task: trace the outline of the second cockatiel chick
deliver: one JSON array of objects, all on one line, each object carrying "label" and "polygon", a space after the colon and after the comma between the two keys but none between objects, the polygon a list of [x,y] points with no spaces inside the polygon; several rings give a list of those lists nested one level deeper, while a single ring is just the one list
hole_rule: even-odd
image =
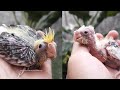
[{"label": "second cockatiel chick", "polygon": [[88,47],[90,54],[94,56],[95,57],[106,65],[112,68],[116,69],[120,69],[120,46],[118,44],[112,37],[108,38],[106,37],[102,39],[97,38],[97,37],[95,33],[94,27],[92,26],[86,26],[86,28],[83,24],[83,26],[78,29],[79,30],[74,31],[74,37],[75,41],[76,41],[85,46]]},{"label": "second cockatiel chick", "polygon": [[[38,65],[40,66],[41,65],[48,59],[46,58],[55,58],[56,54],[56,53],[50,57],[48,56],[47,51],[49,49],[48,44],[54,42],[55,44],[54,39],[54,32],[53,30],[49,28],[49,32],[42,35],[41,34],[36,32],[37,31],[33,29],[28,26],[24,25],[9,25],[2,24],[4,25],[0,26],[0,58],[1,58],[7,62],[13,65],[26,67],[29,68]],[[34,69],[33,67],[32,69]]]}]

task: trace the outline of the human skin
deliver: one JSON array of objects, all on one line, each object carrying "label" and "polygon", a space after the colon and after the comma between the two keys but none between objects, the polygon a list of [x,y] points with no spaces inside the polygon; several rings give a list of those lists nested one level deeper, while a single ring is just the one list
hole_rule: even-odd
[{"label": "human skin", "polygon": [[[43,63],[40,70],[33,70],[29,71],[25,70],[22,75],[21,74],[18,78],[18,74],[23,70],[23,67],[20,67],[12,65],[8,63],[4,60],[0,58],[0,79],[52,79],[52,75],[51,64],[51,59],[49,58]],[[57,56],[56,55],[56,46],[54,42],[50,43],[49,43],[48,47],[49,47],[47,51],[48,58],[49,57]]]},{"label": "human skin", "polygon": [[[89,49],[88,51],[87,47],[81,45],[77,42],[74,41],[74,42],[70,58],[69,59],[68,64],[67,77],[65,78],[70,79],[111,79],[120,78],[119,75],[117,75],[120,72],[116,70],[108,67],[106,66],[100,61],[89,53]],[[112,36],[114,39],[118,38],[118,32],[114,30],[112,30],[105,36],[108,38]],[[102,38],[104,38],[102,34],[98,33],[96,34],[99,39]],[[117,40],[117,41],[119,44],[120,46],[120,40]],[[116,78],[116,74],[117,76]]]}]

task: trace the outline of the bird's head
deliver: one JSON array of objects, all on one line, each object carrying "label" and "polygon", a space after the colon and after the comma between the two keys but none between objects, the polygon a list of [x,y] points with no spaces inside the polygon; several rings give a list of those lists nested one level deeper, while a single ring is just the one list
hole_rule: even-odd
[{"label": "bird's head", "polygon": [[[55,33],[54,32],[50,27],[48,33],[47,30],[44,34],[43,36],[42,34],[42,38],[40,40],[36,40],[34,44],[34,49],[37,55],[40,56],[44,54],[45,53],[50,52],[48,51],[52,49],[48,46],[50,45],[48,44],[55,43],[54,40]],[[47,57],[49,57],[48,54]],[[56,53],[56,48],[55,51]],[[54,58],[54,55],[53,56]],[[51,55],[51,57],[52,57],[52,56]]]},{"label": "bird's head", "polygon": [[44,42],[49,44],[50,43],[54,41],[54,37],[55,35],[54,31],[50,28],[49,27],[49,32],[45,31],[47,32],[42,36],[44,37],[42,37]]},{"label": "bird's head", "polygon": [[[77,32],[79,32],[80,36],[79,41],[80,39],[80,44],[88,45],[89,44],[93,41],[94,41],[95,31],[94,32],[94,27],[90,25],[91,26],[86,26],[84,25],[78,29]],[[75,30],[75,32],[76,32],[76,31]]]}]

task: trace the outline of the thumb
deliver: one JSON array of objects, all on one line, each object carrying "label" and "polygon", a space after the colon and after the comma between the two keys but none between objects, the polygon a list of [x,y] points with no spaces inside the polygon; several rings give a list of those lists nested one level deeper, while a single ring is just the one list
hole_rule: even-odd
[{"label": "thumb", "polygon": [[80,53],[84,52],[88,52],[89,54],[89,51],[87,47],[79,44],[79,43],[74,41],[73,46],[72,53],[70,54]]},{"label": "thumb", "polygon": [[51,68],[52,64],[51,66],[52,62],[51,64],[51,59],[48,58],[42,65],[41,68],[42,71],[50,74],[52,73],[52,66]]}]

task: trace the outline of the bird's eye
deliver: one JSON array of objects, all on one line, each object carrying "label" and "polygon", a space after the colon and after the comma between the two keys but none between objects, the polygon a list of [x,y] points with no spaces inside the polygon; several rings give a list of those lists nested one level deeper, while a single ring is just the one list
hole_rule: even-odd
[{"label": "bird's eye", "polygon": [[38,47],[40,50],[45,50],[46,46],[45,43],[40,43]]},{"label": "bird's eye", "polygon": [[88,34],[88,31],[84,31],[84,34]]},{"label": "bird's eye", "polygon": [[42,44],[40,44],[39,47],[40,49],[42,46]]},{"label": "bird's eye", "polygon": [[12,36],[15,36],[14,33],[11,33]]}]

